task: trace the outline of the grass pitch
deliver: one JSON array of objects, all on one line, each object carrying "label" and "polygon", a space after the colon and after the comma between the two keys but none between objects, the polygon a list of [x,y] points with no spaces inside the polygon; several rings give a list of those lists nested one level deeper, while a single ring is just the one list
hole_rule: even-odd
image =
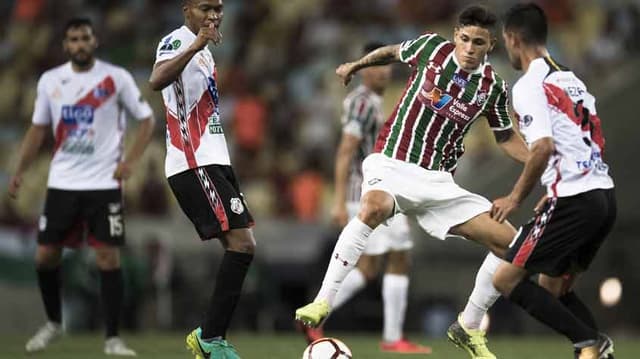
[{"label": "grass pitch", "polygon": [[[28,355],[24,352],[24,345],[28,335],[0,335],[0,358],[15,359],[19,358],[40,359],[74,359],[113,358],[103,355],[103,338],[99,335],[75,334],[66,336],[51,345],[46,351]],[[231,343],[235,345],[243,359],[300,359],[306,345],[301,336],[294,334],[271,334],[233,333],[228,338]],[[490,337],[489,346],[500,359],[568,359],[573,357],[569,341],[559,337]],[[432,347],[434,352],[430,355],[402,355],[381,353],[378,349],[378,335],[362,335],[350,333],[336,333],[335,337],[340,338],[350,347],[356,359],[372,359],[415,358],[419,357],[453,359],[468,359],[467,354],[454,346],[445,339],[426,339],[414,334],[409,338]],[[165,334],[144,333],[146,334],[127,334],[123,336],[129,345],[138,352],[138,358],[166,359],[171,358],[194,358],[186,351],[184,340],[186,333]],[[627,359],[640,358],[640,339],[615,339],[616,358]]]}]

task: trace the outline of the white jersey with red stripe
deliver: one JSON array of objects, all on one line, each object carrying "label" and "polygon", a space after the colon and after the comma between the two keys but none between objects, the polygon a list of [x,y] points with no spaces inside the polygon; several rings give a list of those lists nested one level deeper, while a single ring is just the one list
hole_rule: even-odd
[{"label": "white jersey with red stripe", "polygon": [[[165,165],[166,177],[191,169],[212,164],[231,165],[225,137],[220,121],[219,102],[219,96],[217,87],[215,62],[210,51],[205,47],[194,55],[176,81],[162,90],[162,96],[166,110],[167,130],[166,138],[167,144],[167,153]],[[156,56],[156,63],[172,59],[187,49],[196,40],[196,35],[184,25],[163,38],[158,45]]]},{"label": "white jersey with red stripe", "polygon": [[120,67],[96,59],[94,66],[90,70],[81,72],[73,71],[71,61],[47,71],[39,79],[32,123],[38,125],[52,125],[55,140],[53,157],[50,167],[48,182],[48,187],[65,190],[98,190],[119,188],[121,183],[113,178],[113,174],[123,154],[123,143],[126,125],[126,110],[132,117],[141,120],[152,116],[152,109],[142,97],[130,73]]},{"label": "white jersey with red stripe", "polygon": [[596,189],[608,189],[614,186],[613,180],[608,174],[608,167],[603,158],[605,143],[601,128],[601,122],[596,112],[595,97],[588,92],[586,86],[572,71],[558,65],[551,57],[535,59],[531,62],[527,71],[513,87],[513,106],[519,118],[520,130],[529,146],[541,138],[552,137],[555,145],[555,152],[550,158],[546,169],[541,178],[542,184],[547,187],[547,195],[555,197],[566,197]]}]

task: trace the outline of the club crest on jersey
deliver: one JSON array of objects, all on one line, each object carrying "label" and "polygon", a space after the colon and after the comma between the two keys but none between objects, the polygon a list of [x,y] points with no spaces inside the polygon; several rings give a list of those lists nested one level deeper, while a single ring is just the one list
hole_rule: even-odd
[{"label": "club crest on jersey", "polygon": [[533,119],[533,117],[532,116],[527,114],[528,115],[524,115],[521,119],[520,124],[521,127],[527,127],[532,123]]},{"label": "club crest on jersey", "polygon": [[476,104],[479,106],[481,106],[486,102],[488,95],[486,91],[480,91],[477,96],[476,100]]},{"label": "club crest on jersey", "polygon": [[230,207],[233,212],[237,214],[239,214],[243,213],[244,209],[244,207],[240,198],[235,197],[230,199]]},{"label": "club crest on jersey", "polygon": [[440,74],[442,71],[442,67],[438,64],[432,61],[430,61],[427,66],[427,69],[432,71],[436,74]]}]

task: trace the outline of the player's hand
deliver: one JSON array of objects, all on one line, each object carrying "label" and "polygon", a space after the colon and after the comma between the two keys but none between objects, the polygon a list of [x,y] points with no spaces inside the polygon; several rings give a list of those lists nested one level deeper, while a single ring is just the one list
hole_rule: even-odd
[{"label": "player's hand", "polygon": [[9,182],[8,191],[9,196],[14,199],[17,198],[17,193],[22,183],[22,176],[17,174],[11,177]]},{"label": "player's hand", "polygon": [[340,77],[342,81],[345,86],[349,84],[353,76],[354,63],[349,62],[351,63],[346,63],[339,66],[336,70],[336,74]]},{"label": "player's hand", "polygon": [[548,195],[544,194],[537,203],[534,208],[534,212],[537,214],[539,214],[541,212],[545,205],[548,199]]},{"label": "player's hand", "polygon": [[508,217],[510,213],[514,211],[519,207],[520,203],[518,202],[510,196],[499,198],[493,201],[493,203],[490,214],[493,219],[501,223]]},{"label": "player's hand", "polygon": [[203,49],[210,41],[215,45],[219,45],[222,41],[222,33],[218,30],[220,29],[215,27],[214,23],[210,23],[208,27],[201,27],[193,44],[198,50]]},{"label": "player's hand", "polygon": [[113,178],[117,180],[124,180],[128,179],[131,175],[132,172],[131,167],[126,161],[122,161],[124,162],[119,162],[115,171],[114,170]]},{"label": "player's hand", "polygon": [[339,204],[334,206],[331,212],[331,216],[332,220],[333,223],[341,228],[345,226],[348,222],[349,219],[348,212],[345,205],[343,204]]}]

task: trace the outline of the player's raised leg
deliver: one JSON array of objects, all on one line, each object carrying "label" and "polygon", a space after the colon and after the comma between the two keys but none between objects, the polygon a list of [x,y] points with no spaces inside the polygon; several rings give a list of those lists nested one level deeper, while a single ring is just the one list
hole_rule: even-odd
[{"label": "player's raised leg", "polygon": [[328,316],[338,291],[344,279],[354,267],[364,250],[367,240],[373,229],[393,214],[394,206],[394,199],[389,193],[379,190],[373,190],[364,194],[361,200],[361,206],[359,214],[348,223],[341,233],[333,251],[325,276],[318,294],[313,302],[296,310],[296,319],[309,326],[316,327]]},{"label": "player's raised leg", "polygon": [[27,352],[36,352],[44,349],[54,340],[62,334],[61,291],[60,263],[62,247],[53,245],[44,245],[38,244],[36,251],[36,268],[38,283],[47,318],[47,322],[37,330],[35,334],[26,344],[25,348]]}]

